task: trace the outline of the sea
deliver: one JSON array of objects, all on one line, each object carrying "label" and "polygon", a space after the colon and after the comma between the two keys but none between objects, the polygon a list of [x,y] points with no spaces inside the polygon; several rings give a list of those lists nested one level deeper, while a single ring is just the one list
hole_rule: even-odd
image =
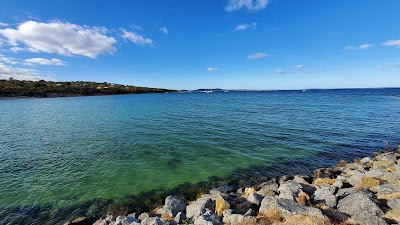
[{"label": "sea", "polygon": [[287,174],[312,174],[314,169],[333,165],[342,160],[351,160],[358,157],[373,156],[373,152],[384,151],[387,142],[391,149],[396,148],[400,137],[400,88],[382,89],[353,89],[274,91],[237,91],[205,93],[201,92],[51,98],[0,100],[0,224],[62,224],[67,220],[82,216],[97,216],[112,212],[118,214],[148,210],[161,203],[163,198],[170,194],[180,195],[189,200],[201,192],[220,185],[241,185]]}]

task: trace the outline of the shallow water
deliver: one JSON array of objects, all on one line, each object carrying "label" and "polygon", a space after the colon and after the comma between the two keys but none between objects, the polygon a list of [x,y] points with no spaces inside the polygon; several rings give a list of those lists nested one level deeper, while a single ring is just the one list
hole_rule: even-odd
[{"label": "shallow water", "polygon": [[[78,204],[98,199],[120,198],[156,189],[171,189],[182,183],[195,183],[208,180],[209,176],[227,177],[233,173],[254,166],[269,168],[268,175],[275,174],[271,169],[278,161],[294,162],[281,166],[281,170],[296,171],[296,163],[305,163],[317,166],[325,166],[335,163],[340,159],[367,155],[384,147],[387,140],[394,148],[399,140],[400,122],[400,98],[394,96],[400,94],[400,89],[361,89],[357,90],[324,90],[292,91],[207,93],[178,93],[39,99],[0,100],[0,224],[11,221],[20,215],[39,213],[43,207],[47,210],[65,207],[86,207]],[[11,207],[14,214],[8,213]]]}]

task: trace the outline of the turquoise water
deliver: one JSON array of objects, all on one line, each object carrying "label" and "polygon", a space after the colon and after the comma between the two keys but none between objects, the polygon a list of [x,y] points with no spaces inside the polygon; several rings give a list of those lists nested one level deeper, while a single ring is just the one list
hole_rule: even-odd
[{"label": "turquoise water", "polygon": [[[178,93],[39,99],[0,100],[0,224],[15,221],[24,216],[33,216],[37,225],[49,219],[40,214],[45,210],[58,210],[65,207],[80,208],[84,211],[87,205],[79,205],[97,199],[114,199],[156,189],[167,190],[183,183],[196,183],[209,180],[212,175],[222,178],[252,167],[268,168],[268,176],[284,171],[295,172],[300,164],[312,167],[331,165],[343,158],[350,159],[357,156],[364,156],[384,147],[385,141],[389,141],[394,148],[400,138],[400,98],[395,96],[400,94],[400,89],[362,89],[358,90],[326,90],[292,91],[207,93]],[[286,161],[275,170],[271,169],[281,161]]]}]

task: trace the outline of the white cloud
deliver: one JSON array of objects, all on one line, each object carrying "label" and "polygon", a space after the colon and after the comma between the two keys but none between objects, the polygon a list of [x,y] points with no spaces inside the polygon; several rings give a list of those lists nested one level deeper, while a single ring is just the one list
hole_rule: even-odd
[{"label": "white cloud", "polygon": [[296,66],[295,65],[295,69],[300,69],[304,68],[304,65],[300,64]]},{"label": "white cloud", "polygon": [[247,8],[248,11],[258,11],[265,8],[268,4],[268,0],[228,0],[228,2],[225,8],[226,11],[230,12],[239,10],[242,8]]},{"label": "white cloud", "polygon": [[373,45],[369,44],[362,44],[364,45],[360,45],[359,48],[359,49],[364,50],[362,49],[367,49],[373,47]]},{"label": "white cloud", "polygon": [[5,64],[10,64],[15,65],[13,64],[17,64],[20,62],[16,59],[11,57],[7,57],[1,54],[0,55],[0,62],[7,63]]},{"label": "white cloud", "polygon": [[146,38],[134,32],[130,32],[124,29],[122,29],[123,34],[122,37],[131,41],[136,44],[141,45],[152,45],[153,43],[152,39]]},{"label": "white cloud", "polygon": [[107,30],[105,28],[82,26],[66,22],[54,21],[47,23],[32,21],[28,21],[21,24],[15,29],[10,28],[0,29],[0,36],[7,38],[8,43],[11,47],[10,50],[15,51],[25,50],[23,51],[52,53],[67,56],[79,55],[94,58],[101,54],[111,54],[116,51],[114,45],[117,41],[112,37],[110,37],[105,34]]},{"label": "white cloud", "polygon": [[274,71],[276,72],[275,73],[279,74],[283,74],[287,73],[283,70],[279,69]]},{"label": "white cloud", "polygon": [[140,31],[144,29],[140,26],[135,24],[134,24],[130,26],[132,27],[132,28],[137,30],[141,30]]},{"label": "white cloud", "polygon": [[268,54],[264,53],[256,53],[251,55],[250,56],[249,54],[248,59],[257,59],[264,58],[268,57]]},{"label": "white cloud", "polygon": [[65,66],[66,64],[66,62],[56,58],[49,59],[39,58],[29,58],[31,59],[26,59],[25,62],[30,65],[35,64],[41,65],[56,66]]},{"label": "white cloud", "polygon": [[346,50],[354,50],[357,48],[353,46],[347,46],[343,49]]},{"label": "white cloud", "polygon": [[398,40],[390,40],[382,44],[384,46],[395,46],[400,47],[400,39]]},{"label": "white cloud", "polygon": [[35,81],[40,80],[54,80],[49,76],[43,75],[39,73],[39,71],[33,69],[23,68],[8,66],[0,62],[0,79],[8,79],[11,77],[18,80],[31,80]]},{"label": "white cloud", "polygon": [[244,31],[251,28],[254,29],[257,27],[257,23],[254,22],[250,24],[241,24],[236,26],[234,30],[237,31]]},{"label": "white cloud", "polygon": [[208,72],[214,72],[219,70],[219,68],[210,67],[205,70]]},{"label": "white cloud", "polygon": [[6,23],[0,22],[0,27],[3,26],[8,26],[8,24]]},{"label": "white cloud", "polygon": [[159,31],[163,33],[164,34],[168,34],[169,32],[167,28],[166,27],[162,27],[158,29],[160,30]]}]

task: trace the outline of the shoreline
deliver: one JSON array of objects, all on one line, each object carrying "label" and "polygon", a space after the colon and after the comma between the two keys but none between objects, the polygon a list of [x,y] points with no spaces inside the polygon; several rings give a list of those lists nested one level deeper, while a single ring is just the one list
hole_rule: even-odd
[{"label": "shoreline", "polygon": [[400,223],[400,146],[394,151],[375,153],[375,157],[356,158],[353,162],[340,161],[337,165],[325,168],[318,168],[312,176],[301,175],[289,176],[285,175],[252,185],[224,185],[198,193],[195,201],[190,201],[174,196],[169,196],[149,212],[108,213],[101,218],[97,217],[80,217],[63,224],[68,225],[80,225],[84,224],[103,225],[194,224],[230,224],[234,225],[243,224],[278,224],[282,225],[299,224],[311,225],[316,224],[391,224]]}]

